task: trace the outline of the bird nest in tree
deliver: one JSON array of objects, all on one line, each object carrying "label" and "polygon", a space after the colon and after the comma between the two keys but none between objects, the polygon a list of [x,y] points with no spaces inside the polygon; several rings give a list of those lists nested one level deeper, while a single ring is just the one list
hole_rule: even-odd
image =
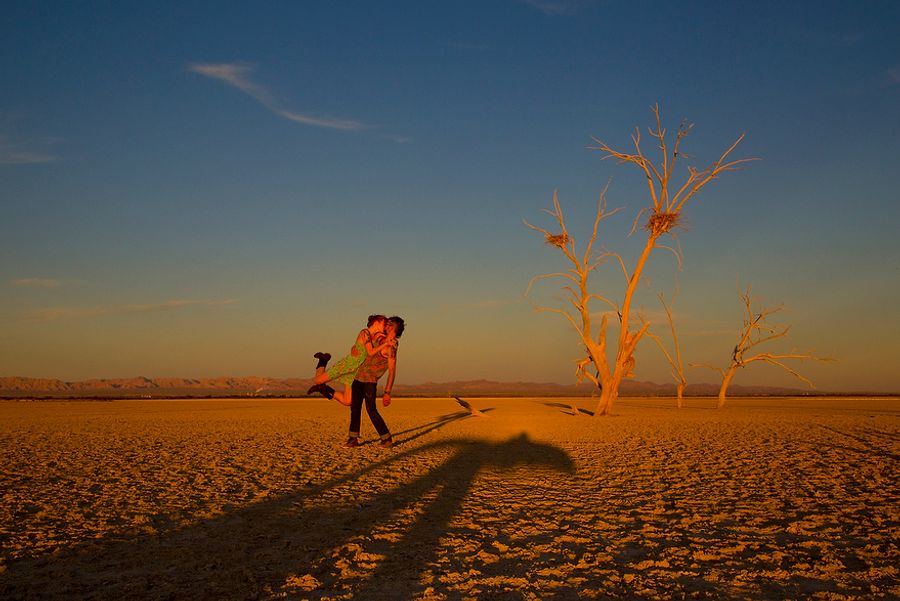
[{"label": "bird nest in tree", "polygon": [[658,236],[666,233],[678,225],[681,217],[679,213],[654,212],[650,217],[645,227],[649,231],[654,235]]},{"label": "bird nest in tree", "polygon": [[564,247],[570,240],[568,235],[564,233],[560,234],[547,234],[545,240],[547,244],[560,248],[564,248]]}]

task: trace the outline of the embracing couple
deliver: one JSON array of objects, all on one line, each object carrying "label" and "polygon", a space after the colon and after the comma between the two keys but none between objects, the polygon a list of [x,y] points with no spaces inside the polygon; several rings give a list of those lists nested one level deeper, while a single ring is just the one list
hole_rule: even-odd
[{"label": "embracing couple", "polygon": [[[377,382],[387,370],[388,377],[383,394],[383,404],[386,408],[391,402],[391,392],[396,374],[397,347],[405,327],[404,320],[398,316],[370,315],[366,327],[360,331],[349,354],[327,368],[331,354],[318,352],[313,356],[318,360],[314,385],[309,389],[308,394],[318,393],[328,398],[332,398],[351,409],[351,417],[347,447],[359,446],[362,406],[364,402],[368,415],[380,437],[380,446],[393,447],[393,440],[387,426],[378,411],[376,400]],[[343,383],[343,391],[335,390],[329,382]]]}]

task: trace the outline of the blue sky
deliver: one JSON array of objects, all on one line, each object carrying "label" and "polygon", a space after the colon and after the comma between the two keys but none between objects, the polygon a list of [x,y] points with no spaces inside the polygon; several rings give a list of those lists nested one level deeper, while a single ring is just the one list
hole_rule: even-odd
[{"label": "blue sky", "polygon": [[[762,159],[711,184],[687,207],[681,272],[668,252],[655,253],[637,301],[650,320],[660,321],[657,293],[678,294],[673,305],[686,361],[725,365],[742,320],[738,290],[750,285],[765,306],[785,305],[772,321],[793,327],[774,351],[796,349],[836,358],[834,363],[796,365],[823,390],[900,392],[900,241],[900,4],[889,2],[633,3],[499,0],[484,2],[53,3],[6,2],[0,22],[0,287],[0,374],[63,378],[220,375],[309,376],[315,350],[346,351],[369,312],[400,314],[408,320],[399,367],[400,383],[476,379],[571,382],[580,347],[576,336],[558,316],[535,312],[534,305],[563,306],[557,285],[545,283],[523,299],[530,278],[566,267],[562,258],[522,223],[550,224],[543,213],[556,189],[577,240],[587,236],[599,192],[609,182],[608,204],[625,210],[602,226],[602,244],[633,262],[641,237],[626,237],[635,214],[650,201],[638,173],[590,151],[593,136],[625,149],[636,125],[647,130],[657,101],[670,131],[684,118],[697,125],[684,146],[692,164],[703,168],[743,132],[747,136],[734,155]],[[637,379],[666,382],[670,375],[649,339],[638,351]],[[772,367],[752,366],[735,378],[737,384],[801,384]],[[598,272],[594,289],[620,299],[625,284],[613,268]],[[715,381],[713,371],[688,370],[690,381]]]}]

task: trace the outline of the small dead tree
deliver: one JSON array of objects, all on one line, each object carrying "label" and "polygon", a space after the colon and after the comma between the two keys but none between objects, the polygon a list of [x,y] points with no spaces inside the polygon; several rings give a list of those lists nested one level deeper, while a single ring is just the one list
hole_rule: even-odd
[{"label": "small dead tree", "polygon": [[646,335],[650,337],[657,345],[665,357],[670,367],[672,376],[676,383],[676,405],[678,409],[683,408],[683,396],[687,381],[685,375],[683,362],[677,333],[672,312],[669,306],[668,306],[662,293],[659,293],[658,297],[665,310],[673,342],[673,351],[671,354],[659,336],[658,336],[649,329],[646,330]]},{"label": "small dead tree", "polygon": [[[590,379],[601,391],[595,415],[608,415],[617,397],[622,380],[633,376],[635,348],[650,325],[645,323],[636,330],[631,329],[631,314],[632,302],[644,269],[654,249],[665,248],[675,253],[680,258],[680,252],[676,248],[660,244],[660,239],[671,233],[679,225],[685,205],[702,188],[725,172],[735,170],[740,164],[754,159],[726,160],[743,138],[743,134],[714,162],[701,171],[689,165],[687,178],[680,187],[673,183],[674,170],[679,158],[681,141],[690,133],[693,125],[682,121],[672,142],[666,139],[667,131],[662,127],[658,104],[652,108],[657,125],[648,132],[657,141],[662,157],[657,165],[646,157],[641,147],[640,128],[632,136],[635,152],[619,152],[597,138],[595,148],[604,155],[602,159],[615,158],[621,162],[635,164],[645,174],[651,202],[650,206],[639,211],[634,221],[633,233],[643,213],[650,213],[643,227],[647,235],[645,245],[630,273],[620,254],[605,252],[594,255],[592,250],[597,238],[599,223],[619,211],[607,211],[604,188],[595,217],[593,231],[583,255],[576,254],[575,241],[569,235],[556,193],[553,198],[554,211],[546,211],[555,217],[561,231],[553,232],[525,222],[527,226],[543,234],[546,242],[562,251],[571,266],[567,272],[547,274],[533,278],[528,288],[537,280],[558,277],[572,282],[563,287],[578,315],[557,309],[539,308],[562,314],[577,331],[586,350],[587,357],[577,363],[577,380]],[[588,280],[591,273],[609,258],[616,258],[626,279],[626,289],[620,304],[589,291]],[[618,317],[620,328],[613,363],[607,358],[607,336],[608,314],[604,313],[595,338],[590,307],[592,301],[606,302]]]},{"label": "small dead tree", "polygon": [[718,395],[717,408],[723,408],[728,387],[737,370],[753,362],[762,361],[780,368],[815,389],[811,381],[782,362],[786,360],[804,360],[829,361],[833,359],[820,357],[807,353],[779,353],[759,352],[755,354],[748,354],[751,350],[765,343],[787,336],[791,326],[771,326],[767,321],[770,316],[782,310],[784,306],[764,307],[754,311],[750,286],[745,293],[740,293],[744,308],[743,324],[739,339],[732,352],[732,357],[727,369],[703,364],[697,364],[692,366],[710,368],[722,374],[722,380]]},{"label": "small dead tree", "polygon": [[[572,282],[563,286],[570,303],[577,312],[577,317],[567,310],[539,306],[537,310],[557,313],[566,318],[579,335],[589,356],[577,363],[576,374],[577,379],[580,383],[585,376],[592,381],[597,388],[603,389],[601,373],[594,375],[587,370],[593,355],[605,357],[607,314],[603,316],[601,322],[601,334],[598,340],[594,342],[591,308],[592,301],[602,301],[617,311],[617,305],[605,297],[589,292],[589,281],[591,274],[613,254],[606,252],[594,252],[594,245],[597,239],[600,222],[619,212],[621,207],[608,212],[606,205],[607,185],[601,192],[593,226],[593,230],[583,253],[577,253],[575,239],[569,235],[556,190],[553,195],[553,211],[544,210],[556,219],[560,232],[554,233],[524,221],[528,227],[543,234],[547,244],[560,250],[572,266],[566,272],[554,273],[537,276],[530,281],[525,294],[527,295],[536,281],[551,278],[561,278]],[[573,403],[572,408],[575,415],[579,413]]]}]

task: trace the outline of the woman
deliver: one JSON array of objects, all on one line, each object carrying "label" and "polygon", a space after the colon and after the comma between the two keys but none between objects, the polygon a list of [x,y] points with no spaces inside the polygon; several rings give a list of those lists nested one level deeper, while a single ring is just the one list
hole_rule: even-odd
[{"label": "woman", "polygon": [[[316,368],[315,385],[308,390],[307,395],[317,392],[328,398],[333,398],[343,405],[350,406],[351,402],[351,386],[359,367],[369,355],[379,352],[387,346],[396,343],[382,342],[386,319],[385,315],[370,315],[367,322],[367,327],[360,331],[349,354],[341,359],[326,371],[326,367],[331,357],[329,353],[316,352],[314,356],[319,361]],[[334,381],[344,384],[343,392],[337,391],[326,383]]]}]

